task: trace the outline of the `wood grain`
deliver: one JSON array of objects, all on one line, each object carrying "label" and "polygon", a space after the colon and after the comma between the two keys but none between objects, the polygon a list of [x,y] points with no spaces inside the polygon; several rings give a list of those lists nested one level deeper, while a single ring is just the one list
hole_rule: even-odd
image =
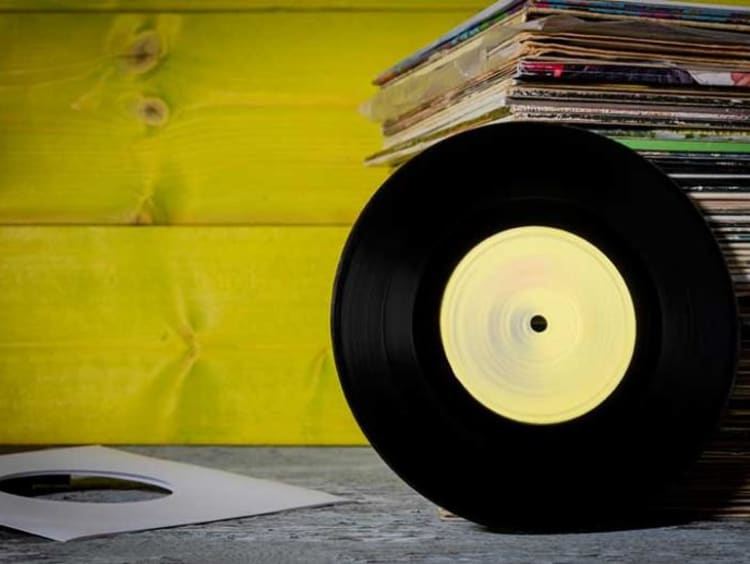
[{"label": "wood grain", "polygon": [[330,11],[365,12],[382,11],[431,12],[437,11],[476,12],[486,7],[489,2],[482,0],[92,0],[0,0],[0,11],[18,11],[23,12],[40,11],[103,12],[111,11],[122,12],[189,12],[260,11]]},{"label": "wood grain", "polygon": [[[176,11],[199,12],[236,11],[330,11],[336,10],[357,12],[362,11],[452,11],[463,12],[467,10],[475,12],[488,6],[492,0],[92,0],[0,0],[0,11],[121,11],[152,11],[157,12]],[[743,6],[750,5],[749,0],[690,0],[696,3],[718,3]]]},{"label": "wood grain", "polygon": [[328,337],[329,304],[335,265],[348,229],[332,227],[58,227],[7,227],[0,229],[0,308],[4,320],[0,327],[0,443],[174,443],[347,444],[364,442],[340,393]]},{"label": "wood grain", "polygon": [[356,108],[373,90],[368,82],[378,71],[462,19],[469,13],[279,13],[131,14],[0,14],[0,162],[1,178],[0,224],[349,224],[388,171],[362,167],[363,157],[379,146],[379,129],[359,115]]},{"label": "wood grain", "polygon": [[0,443],[171,443],[343,444],[364,442],[340,393],[329,345],[328,308],[335,263],[349,224],[388,171],[362,167],[362,158],[379,144],[377,127],[357,114],[357,105],[373,91],[369,81],[378,71],[468,16],[476,6],[466,5],[456,13],[457,2],[236,2],[0,2],[0,98],[0,226],[0,307],[4,317],[0,333]]},{"label": "wood grain", "polygon": [[721,521],[687,520],[683,514],[657,524],[645,519],[629,528],[601,532],[579,531],[573,534],[526,534],[518,532],[495,533],[464,520],[440,521],[436,507],[407,486],[368,448],[266,448],[174,447],[127,448],[134,453],[192,463],[320,490],[345,497],[354,503],[197,525],[58,543],[10,530],[0,528],[0,564],[55,564],[159,562],[243,564],[252,563],[285,564],[296,562],[311,564],[386,562],[396,564],[464,562],[488,564],[510,564],[544,562],[663,564],[734,564],[747,561],[750,550],[750,524],[748,520]]}]

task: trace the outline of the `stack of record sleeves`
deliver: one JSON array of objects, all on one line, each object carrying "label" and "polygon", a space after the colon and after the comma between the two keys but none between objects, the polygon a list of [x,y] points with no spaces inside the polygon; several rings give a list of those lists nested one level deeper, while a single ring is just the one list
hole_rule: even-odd
[{"label": "stack of record sleeves", "polygon": [[[672,178],[701,208],[721,247],[735,284],[743,326],[750,324],[750,3],[705,4],[658,0],[501,0],[378,76],[374,82],[381,90],[361,107],[363,114],[382,125],[385,146],[366,160],[369,165],[399,165],[425,149],[454,134],[488,124],[522,121],[540,121],[577,126],[607,136],[639,152]],[[688,479],[691,494],[675,497],[676,506],[717,515],[750,515],[750,351],[750,331],[745,331],[736,383],[719,432]],[[503,161],[501,149],[496,158],[498,175],[515,164]],[[539,166],[544,166],[545,154],[538,155]],[[670,217],[664,217],[664,230],[669,229]]]}]

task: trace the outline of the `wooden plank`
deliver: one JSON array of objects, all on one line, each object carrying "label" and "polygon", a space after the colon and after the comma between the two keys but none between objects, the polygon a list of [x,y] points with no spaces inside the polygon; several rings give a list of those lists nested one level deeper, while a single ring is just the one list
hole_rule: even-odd
[{"label": "wooden plank", "polygon": [[[478,11],[488,6],[492,0],[93,0],[0,0],[0,11],[120,11],[186,11],[190,12],[243,11],[324,11],[337,10],[357,12],[362,11],[462,11],[469,10]],[[750,0],[689,0],[698,3],[706,3],[745,6],[750,5]]]},{"label": "wooden plank", "polygon": [[378,128],[357,113],[357,106],[374,91],[368,82],[380,70],[463,18],[467,14],[309,13],[167,14],[7,14],[0,16],[0,180],[0,224],[78,223],[83,224],[155,223],[160,224],[349,224],[388,172],[363,167],[362,158],[380,145]]},{"label": "wooden plank", "polygon": [[[371,448],[325,448],[127,447],[138,454],[189,463],[317,489],[359,501],[313,510],[290,511],[249,519],[235,519],[193,526],[169,528],[143,533],[105,536],[72,542],[54,542],[10,529],[0,529],[0,543],[5,561],[27,564],[72,564],[106,562],[159,562],[243,564],[247,563],[278,564],[301,563],[374,562],[398,564],[455,562],[496,563],[573,562],[577,564],[600,564],[604,562],[670,564],[746,564],[750,545],[750,520],[700,520],[684,514],[658,521],[644,514],[640,520],[631,519],[618,528],[585,530],[533,533],[509,530],[498,534],[464,520],[440,521],[435,506],[395,476]],[[132,492],[101,491],[99,499],[132,500]],[[607,496],[621,484],[615,483],[601,495]],[[434,469],[437,476],[445,475],[443,468]],[[450,484],[450,476],[446,476],[446,489]],[[89,491],[89,501],[97,494]]]},{"label": "wooden plank", "polygon": [[479,11],[487,6],[488,2],[484,0],[94,0],[0,0],[0,11],[73,11],[80,12],[103,11],[154,11],[158,12],[171,11],[196,12],[241,11],[327,11],[336,10],[357,12],[364,11],[451,11],[464,12],[468,10]]},{"label": "wooden plank", "polygon": [[343,444],[364,442],[340,392],[329,341],[329,306],[333,274],[347,228],[317,227],[5,227],[0,229],[0,385],[0,443],[176,443]]}]

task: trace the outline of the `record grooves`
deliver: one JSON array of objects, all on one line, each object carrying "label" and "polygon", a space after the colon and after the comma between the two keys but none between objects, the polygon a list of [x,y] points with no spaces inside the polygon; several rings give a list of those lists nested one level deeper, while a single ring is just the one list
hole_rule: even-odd
[{"label": "record grooves", "polygon": [[443,141],[408,162],[381,187],[356,222],[342,256],[334,292],[332,323],[334,351],[342,385],[355,417],[374,447],[394,470],[414,488],[448,510],[489,526],[530,528],[587,525],[593,521],[616,520],[653,502],[688,468],[715,427],[731,387],[737,362],[739,329],[733,287],[722,252],[699,210],[671,179],[642,157],[612,140],[582,130],[537,123],[516,123],[479,128]]}]

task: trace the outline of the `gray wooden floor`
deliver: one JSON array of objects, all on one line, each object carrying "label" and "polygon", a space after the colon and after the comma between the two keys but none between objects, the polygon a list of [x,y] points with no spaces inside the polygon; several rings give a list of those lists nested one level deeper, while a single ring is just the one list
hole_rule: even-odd
[{"label": "gray wooden floor", "polygon": [[440,521],[434,506],[410,490],[368,448],[283,448],[143,447],[126,449],[135,452],[227,470],[327,491],[355,500],[350,504],[192,526],[59,543],[0,528],[0,562],[46,563],[127,563],[362,562],[482,562],[505,563],[538,562],[553,563],[576,562],[750,562],[750,522],[697,522],[686,525],[600,533],[556,535],[518,535],[492,533],[463,520]]}]

